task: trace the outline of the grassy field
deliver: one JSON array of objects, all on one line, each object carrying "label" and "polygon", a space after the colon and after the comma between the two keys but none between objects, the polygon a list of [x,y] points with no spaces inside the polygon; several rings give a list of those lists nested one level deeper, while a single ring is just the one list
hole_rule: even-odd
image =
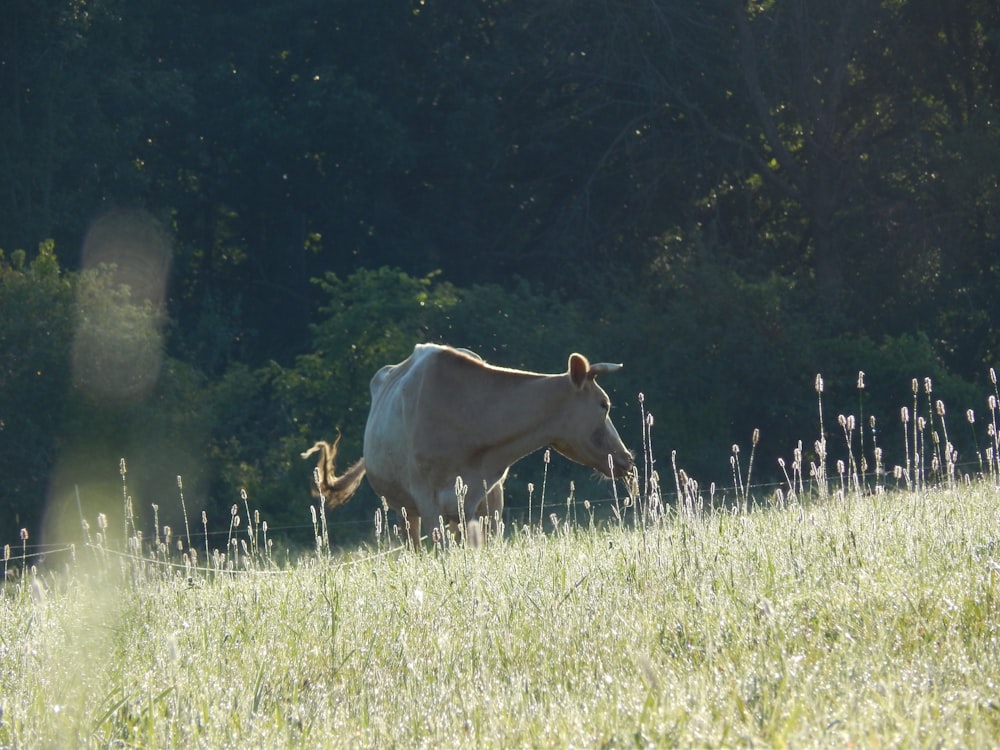
[{"label": "grassy field", "polygon": [[647,524],[589,525],[585,509],[576,507],[578,523],[546,520],[546,531],[516,529],[504,541],[412,553],[393,548],[384,538],[346,556],[318,554],[280,568],[258,553],[228,573],[166,565],[166,554],[140,560],[112,550],[80,549],[64,571],[14,574],[0,601],[0,748],[124,747],[406,747],[990,747],[1000,741],[1000,561],[1000,497],[991,482],[933,490],[835,494],[801,503],[775,497],[743,510],[671,510]]}]

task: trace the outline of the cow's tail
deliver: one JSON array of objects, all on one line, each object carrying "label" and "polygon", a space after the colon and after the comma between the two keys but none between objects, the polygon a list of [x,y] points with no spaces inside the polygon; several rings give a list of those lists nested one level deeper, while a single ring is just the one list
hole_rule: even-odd
[{"label": "cow's tail", "polygon": [[309,450],[300,455],[305,459],[319,451],[321,456],[313,473],[313,496],[323,498],[326,508],[331,509],[347,502],[354,495],[365,475],[365,463],[363,457],[349,467],[343,475],[337,477],[335,469],[335,461],[338,445],[341,437],[340,432],[332,445],[324,441],[319,441]]},{"label": "cow's tail", "polygon": [[334,481],[325,488],[324,496],[326,508],[331,509],[347,502],[355,494],[365,475],[366,471],[364,458],[362,457],[345,471],[341,477],[332,477]]}]

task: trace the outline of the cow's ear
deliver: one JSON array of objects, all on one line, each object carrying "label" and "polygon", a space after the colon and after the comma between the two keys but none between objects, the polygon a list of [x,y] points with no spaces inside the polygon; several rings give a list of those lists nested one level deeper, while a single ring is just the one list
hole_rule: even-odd
[{"label": "cow's ear", "polygon": [[568,371],[572,381],[577,388],[582,388],[587,379],[590,368],[589,361],[583,355],[576,353],[570,354],[568,365]]}]

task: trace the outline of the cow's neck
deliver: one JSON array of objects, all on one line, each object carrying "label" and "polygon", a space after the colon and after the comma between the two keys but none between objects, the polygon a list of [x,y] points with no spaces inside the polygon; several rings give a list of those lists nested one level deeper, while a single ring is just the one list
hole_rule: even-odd
[{"label": "cow's neck", "polygon": [[568,386],[565,376],[528,373],[512,373],[493,370],[490,384],[491,400],[483,419],[491,426],[489,438],[481,443],[484,461],[497,473],[501,473],[520,458],[550,443],[556,437],[555,425],[568,393]]}]

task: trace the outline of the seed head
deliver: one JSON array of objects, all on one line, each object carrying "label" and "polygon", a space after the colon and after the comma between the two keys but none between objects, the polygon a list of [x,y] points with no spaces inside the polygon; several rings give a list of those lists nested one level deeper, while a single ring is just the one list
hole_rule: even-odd
[{"label": "seed head", "polygon": [[817,374],[815,380],[815,388],[816,392],[822,394],[824,387],[823,379],[821,374]]}]

